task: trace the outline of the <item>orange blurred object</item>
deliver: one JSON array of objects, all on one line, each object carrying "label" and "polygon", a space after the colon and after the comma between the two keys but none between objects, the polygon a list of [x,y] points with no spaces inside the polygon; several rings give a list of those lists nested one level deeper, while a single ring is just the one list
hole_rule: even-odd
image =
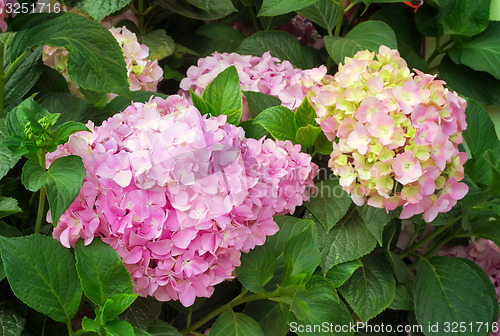
[{"label": "orange blurred object", "polygon": [[403,3],[413,8],[415,13],[416,11],[417,13],[418,8],[425,2],[422,0],[415,0],[411,1],[403,1]]}]

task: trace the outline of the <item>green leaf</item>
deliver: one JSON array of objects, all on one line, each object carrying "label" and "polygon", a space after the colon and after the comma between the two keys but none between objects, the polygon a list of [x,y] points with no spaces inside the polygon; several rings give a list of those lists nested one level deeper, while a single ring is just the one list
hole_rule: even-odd
[{"label": "green leaf", "polygon": [[304,127],[308,125],[317,126],[316,118],[316,114],[315,110],[310,101],[306,95],[303,100],[301,104],[295,112],[294,120],[297,129],[301,127]]},{"label": "green leaf", "polygon": [[56,225],[60,217],[67,209],[75,199],[79,192],[86,174],[84,166],[81,157],[72,155],[56,159],[50,166],[46,172],[35,160],[28,160],[24,165],[21,178],[23,183],[28,190],[35,191],[39,189],[43,184],[47,189],[47,197],[49,202],[53,224]]},{"label": "green leaf", "polygon": [[377,208],[365,204],[364,206],[357,208],[360,216],[368,229],[373,235],[377,240],[380,246],[382,246],[383,231],[385,227],[389,222],[391,218],[385,209]]},{"label": "green leaf", "polygon": [[36,121],[48,115],[49,113],[45,108],[36,102],[30,97],[25,100],[19,105],[8,113],[6,117],[5,123],[6,129],[9,135],[13,135],[16,134],[24,136],[24,131],[25,127],[28,122],[33,119]]},{"label": "green leaf", "polygon": [[330,179],[319,182],[315,186],[316,192],[310,196],[310,200],[304,203],[304,204],[314,215],[323,226],[328,231],[346,214],[352,202],[350,197],[342,188],[339,184],[337,179]]},{"label": "green leaf", "polygon": [[274,216],[273,218],[276,223],[280,229],[276,234],[272,236],[267,238],[265,246],[269,247],[274,251],[281,254],[288,239],[302,232],[314,223],[310,220],[302,219],[290,216]]},{"label": "green leaf", "polygon": [[421,41],[414,37],[420,35],[413,20],[408,20],[407,12],[402,7],[392,6],[387,6],[376,12],[370,19],[381,21],[389,25],[394,32],[396,36],[398,48],[402,58],[407,62],[410,69],[415,68],[423,71],[427,68],[427,64],[421,55]]},{"label": "green leaf", "polygon": [[305,230],[287,240],[284,246],[283,255],[285,263],[285,275],[283,281],[283,286],[290,286],[310,277],[320,262],[320,252],[313,235],[314,226],[311,223]]},{"label": "green leaf", "polygon": [[14,37],[11,47],[11,62],[28,49],[42,45],[58,46],[67,48],[69,52],[68,69],[71,79],[82,88],[99,92],[111,92],[120,94],[128,92],[128,83],[125,63],[121,49],[117,41],[108,30],[95,21],[78,14],[68,13],[61,14],[46,14],[34,17]]},{"label": "green leaf", "polygon": [[237,71],[235,66],[231,66],[217,75],[217,77],[203,90],[202,98],[214,108],[215,112],[214,116],[225,115],[227,116],[227,122],[236,125],[238,125],[240,121],[242,112],[242,94]]},{"label": "green leaf", "polygon": [[456,63],[465,65],[477,71],[486,71],[498,79],[500,79],[500,22],[490,22],[489,26],[484,32],[479,35],[475,36],[463,43],[458,43],[449,49],[448,53],[451,59]]},{"label": "green leaf", "polygon": [[333,266],[349,261],[357,259],[371,252],[378,243],[356,212],[354,211],[348,220],[342,221],[335,226],[327,233],[319,223],[316,226],[318,230],[318,234],[321,254],[321,265],[323,273],[327,273]]},{"label": "green leaf", "polygon": [[396,292],[395,297],[389,308],[395,310],[412,310],[413,308],[413,298],[408,285],[404,284],[396,283]]},{"label": "green leaf", "polygon": [[213,46],[213,50],[220,52],[226,52],[230,53],[236,51],[245,37],[242,33],[224,24],[211,22],[201,26],[197,29],[196,34],[204,37],[210,40],[210,41]]},{"label": "green leaf", "polygon": [[[417,276],[414,290],[415,302],[415,312],[418,323],[422,325],[437,324],[441,326],[446,322],[451,324],[455,322],[467,325],[481,322],[490,324],[498,320],[498,300],[495,289],[488,276],[478,265],[467,259],[447,257],[432,257],[428,259],[420,258],[417,264]],[[453,335],[477,336],[490,334],[485,328],[475,329],[462,331],[457,330]],[[429,330],[425,335],[443,335],[442,329],[437,332]]]},{"label": "green leaf", "polygon": [[304,8],[313,4],[319,0],[264,0],[262,4],[261,8],[257,16],[275,16],[288,13],[294,11]]},{"label": "green leaf", "polygon": [[172,37],[168,36],[165,30],[162,29],[149,32],[142,37],[142,43],[146,45],[149,49],[149,58],[153,60],[160,60],[173,54],[175,50],[175,43]]},{"label": "green leaf", "polygon": [[57,111],[61,114],[58,120],[57,124],[61,124],[70,121],[76,121],[85,123],[89,120],[92,120],[95,124],[99,124],[110,116],[112,116],[94,106],[88,101],[77,97],[69,93],[55,92],[47,94],[39,99],[38,102],[40,104],[49,111]]},{"label": "green leaf", "polygon": [[21,103],[22,99],[30,90],[40,77],[42,73],[41,52],[41,48],[38,48],[31,52],[23,59],[21,61],[7,79],[5,84],[4,103],[6,110],[9,110],[17,105]]},{"label": "green leaf", "polygon": [[492,241],[498,246],[500,245],[500,224],[497,219],[494,221],[490,221],[483,225],[474,232],[473,235],[488,239]]},{"label": "green leaf", "polygon": [[105,331],[107,336],[128,336],[135,335],[133,326],[127,322],[119,319],[115,319],[115,320],[108,322],[104,325],[104,329]]},{"label": "green leaf", "polygon": [[199,96],[193,91],[190,88],[189,93],[190,91],[190,96],[194,106],[199,110],[202,115],[208,114],[209,115],[216,115],[216,113],[214,107],[209,103]]},{"label": "green leaf", "polygon": [[358,259],[346,262],[334,266],[326,273],[325,277],[331,284],[335,288],[339,287],[348,280],[357,269],[363,265]]},{"label": "green leaf", "polygon": [[415,23],[418,30],[422,35],[432,37],[439,36],[437,35],[442,34],[442,27],[438,21],[438,9],[428,4],[424,3],[418,10],[415,14]]},{"label": "green leaf", "polygon": [[106,300],[111,298],[118,294],[133,294],[133,286],[131,277],[117,253],[112,247],[98,239],[96,239],[89,245],[85,247],[82,240],[77,241],[75,249],[75,255],[77,262],[76,267],[84,291],[86,295],[91,301],[100,306],[104,306]]},{"label": "green leaf", "polygon": [[259,114],[254,120],[254,124],[259,124],[265,129],[277,140],[289,140],[295,142],[296,129],[294,125],[294,112],[287,108],[283,106],[275,106],[266,109]]},{"label": "green leaf", "polygon": [[463,133],[463,138],[471,152],[473,158],[477,159],[482,156],[486,150],[498,146],[498,139],[493,122],[484,108],[478,103],[469,99],[467,102],[466,115],[467,128]]},{"label": "green leaf", "polygon": [[380,21],[367,21],[356,26],[343,37],[329,36],[325,37],[325,44],[328,52],[335,62],[339,64],[344,61],[344,57],[353,57],[357,52],[365,49],[378,52],[380,46],[384,45],[392,49],[397,49],[397,43],[395,34],[388,25]]},{"label": "green leaf", "polygon": [[245,132],[245,137],[248,138],[252,138],[258,140],[265,136],[268,136],[269,134],[263,127],[258,124],[254,124],[252,119],[250,119],[244,121],[240,123],[239,127],[242,127]]},{"label": "green leaf", "polygon": [[284,311],[281,303],[269,300],[259,300],[247,303],[243,311],[243,313],[249,316],[258,322],[266,336],[285,336],[290,328],[288,323],[289,315],[288,311]]},{"label": "green leaf", "polygon": [[263,52],[270,51],[271,55],[278,58],[283,61],[286,60],[290,61],[295,67],[302,69],[309,69],[314,67],[314,55],[301,46],[299,41],[293,36],[285,32],[279,31],[264,31],[255,33],[245,39],[241,44],[237,52],[244,55],[262,56]]},{"label": "green leaf", "polygon": [[102,308],[102,319],[105,321],[110,321],[114,320],[117,316],[125,311],[135,300],[139,296],[136,294],[131,294],[121,293],[115,295],[107,300]]},{"label": "green leaf", "polygon": [[148,333],[149,333],[153,336],[180,336],[182,335],[176,328],[169,324],[165,322],[160,320],[156,320],[151,323],[148,329]]},{"label": "green leaf", "polygon": [[118,317],[125,320],[136,327],[146,330],[151,323],[159,318],[162,308],[162,303],[153,297],[139,297],[132,303],[133,304]]},{"label": "green leaf", "polygon": [[313,4],[299,10],[298,13],[313,22],[324,28],[331,33],[335,27],[337,22],[339,6],[335,4],[329,0],[320,0]]},{"label": "green leaf", "polygon": [[0,334],[3,336],[20,336],[24,329],[26,322],[25,318],[21,316],[13,310],[6,308],[2,308],[0,311]]},{"label": "green leaf", "polygon": [[[353,321],[350,312],[343,302],[339,301],[335,290],[324,283],[320,283],[307,290],[298,292],[294,298],[304,301],[308,308],[308,314],[302,319],[298,319],[298,324],[291,323],[290,328],[292,332],[295,331],[299,336],[306,335],[334,335],[336,336],[353,335],[351,331],[335,332],[337,326],[352,325]],[[322,333],[302,331],[298,328],[298,325],[307,326],[321,325],[328,320],[328,331],[322,330]],[[297,330],[293,330],[295,326]]]},{"label": "green leaf", "polygon": [[100,323],[96,321],[85,316],[82,321],[82,326],[83,330],[88,331],[92,331],[97,333],[100,335],[105,335],[105,330],[104,332],[103,328]]},{"label": "green leaf", "polygon": [[201,20],[215,20],[226,16],[236,11],[236,9],[233,5],[231,0],[161,0],[157,2],[161,6],[170,10],[173,12],[189,18]]},{"label": "green leaf", "polygon": [[466,66],[455,64],[446,56],[439,65],[439,74],[440,78],[447,82],[448,86],[452,89],[457,91],[463,95],[478,101],[483,104],[489,105],[500,104],[500,80],[496,79],[487,72],[475,71]]},{"label": "green leaf", "polygon": [[1,221],[0,222],[0,236],[9,237],[18,237],[22,236],[22,234],[16,227],[12,226],[9,225]]},{"label": "green leaf", "polygon": [[330,155],[333,150],[333,146],[331,141],[328,140],[324,133],[320,133],[316,142],[315,146],[315,150],[316,150],[318,154],[326,155]]},{"label": "green leaf", "polygon": [[440,0],[441,6],[445,2],[453,3],[453,8],[449,14],[441,22],[444,28],[444,34],[453,34],[469,36],[473,36],[478,34],[485,30],[489,22],[489,9],[491,0],[478,0],[474,1],[462,0]]},{"label": "green leaf", "polygon": [[56,240],[46,236],[33,235],[17,238],[8,238],[0,237],[1,245],[1,252],[5,270],[9,283],[15,295],[27,305],[57,321],[62,322],[71,321],[77,311],[81,300],[82,292],[76,272],[74,259],[71,253]]},{"label": "green leaf", "polygon": [[89,131],[89,129],[82,123],[74,121],[68,121],[57,127],[57,128],[54,132],[53,137],[55,144],[63,144],[67,142],[69,138],[70,135],[76,132],[83,131]]},{"label": "green leaf", "polygon": [[236,272],[239,281],[249,290],[256,293],[265,293],[266,291],[263,287],[272,279],[276,265],[276,261],[277,257],[276,252],[266,246],[258,246],[253,250],[246,254],[242,254],[241,259],[241,266],[237,267],[235,272]]},{"label": "green leaf", "polygon": [[275,106],[281,106],[281,101],[276,97],[259,92],[247,91],[243,91],[248,106],[249,112],[251,117],[254,118],[267,108]]},{"label": "green leaf", "polygon": [[297,131],[296,136],[296,142],[302,146],[302,150],[309,149],[313,147],[322,131],[321,132],[321,128],[317,126],[308,125],[304,127],[300,127]]},{"label": "green leaf", "polygon": [[240,336],[245,335],[260,336],[264,336],[262,329],[257,322],[250,317],[244,314],[240,313],[233,312],[232,309],[221,314],[217,319],[212,327],[210,331],[209,336]]},{"label": "green leaf", "polygon": [[346,300],[357,315],[365,322],[376,316],[391,304],[395,296],[395,281],[391,271],[386,265],[383,259],[379,256],[372,254],[362,258],[362,266],[356,270],[352,276],[339,288],[342,295]]},{"label": "green leaf", "polygon": [[1,197],[0,195],[0,218],[2,218],[13,214],[22,211],[19,207],[16,199],[9,197]]},{"label": "green leaf", "polygon": [[21,156],[15,155],[5,146],[1,144],[1,139],[0,142],[0,179],[2,179],[14,166],[19,160]]},{"label": "green leaf", "polygon": [[63,3],[76,8],[88,14],[97,21],[100,21],[104,18],[123,8],[131,2],[131,0],[64,0]]}]

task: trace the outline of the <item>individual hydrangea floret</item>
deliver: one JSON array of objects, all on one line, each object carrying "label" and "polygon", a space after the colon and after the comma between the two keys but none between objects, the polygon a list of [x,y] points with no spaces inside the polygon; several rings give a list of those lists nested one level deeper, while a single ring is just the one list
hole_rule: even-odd
[{"label": "individual hydrangea floret", "polygon": [[[236,66],[242,90],[247,91],[259,92],[279,98],[284,106],[294,110],[299,106],[305,96],[309,94],[311,87],[321,84],[326,75],[326,66],[308,70],[297,69],[288,61],[281,61],[277,58],[271,56],[269,52],[265,52],[262,57],[215,52],[210,56],[198,60],[197,66],[191,66],[187,71],[187,77],[180,82],[181,94],[189,97],[189,89],[193,90],[196,94],[201,95],[203,91],[218,74],[230,66]],[[246,101],[243,95],[244,103],[242,121],[250,118]]]},{"label": "individual hydrangea floret", "polygon": [[[438,255],[443,256],[466,258],[475,262],[487,273],[495,288],[499,303],[500,305],[500,248],[492,241],[485,239],[481,239],[477,240],[471,240],[468,246],[443,247],[438,251]],[[500,336],[500,330],[496,329],[496,331],[492,332],[489,336]],[[500,317],[497,322],[500,323]]]},{"label": "individual hydrangea floret", "polygon": [[397,51],[381,46],[378,54],[361,50],[352,58],[347,58],[330,83],[313,88],[311,101],[315,107],[321,127],[328,138],[333,141],[333,150],[329,164],[335,174],[340,177],[340,183],[358,205],[367,204],[390,211],[402,205],[401,219],[422,213],[425,220],[430,223],[440,212],[448,212],[468,191],[467,185],[459,181],[464,177],[464,165],[468,154],[459,151],[458,146],[462,141],[462,131],[466,128],[465,115],[466,101],[443,86],[445,82],[417,70],[413,74]]},{"label": "individual hydrangea floret", "polygon": [[[158,64],[157,60],[151,60],[147,58],[149,55],[149,48],[145,45],[139,43],[135,34],[124,26],[120,28],[113,28],[109,29],[117,41],[118,41],[123,52],[126,65],[130,91],[157,91],[157,84],[163,79],[163,70]],[[71,80],[68,73],[68,66],[67,64],[69,53],[67,49],[62,47],[51,47],[46,45],[43,49],[42,57],[44,64],[51,67],[61,73],[65,78],[68,83],[69,87],[71,93],[81,97],[78,85]]]},{"label": "individual hydrangea floret", "polygon": [[186,98],[174,95],[166,99],[156,98],[145,104],[134,103],[123,112],[115,115],[98,127],[87,125],[91,132],[74,133],[67,143],[48,155],[48,162],[65,155],[74,154],[82,157],[86,171],[86,177],[78,197],[61,217],[53,235],[66,247],[73,246],[80,237],[88,244],[97,236],[114,248],[123,260],[132,277],[137,293],[143,296],[151,295],[162,301],[179,299],[183,305],[190,306],[197,297],[209,297],[217,283],[232,278],[235,267],[240,265],[240,255],[265,242],[266,237],[279,231],[272,215],[290,213],[306,199],[317,169],[310,156],[300,152],[300,145],[263,138],[259,140],[245,138],[243,129],[226,123],[226,116],[212,117],[203,116]]},{"label": "individual hydrangea floret", "polygon": [[20,5],[19,4],[17,0],[0,0],[0,29],[2,32],[6,32],[8,27],[8,24],[6,23],[5,18],[11,17],[15,17],[17,15],[15,10],[16,8],[18,9]]}]

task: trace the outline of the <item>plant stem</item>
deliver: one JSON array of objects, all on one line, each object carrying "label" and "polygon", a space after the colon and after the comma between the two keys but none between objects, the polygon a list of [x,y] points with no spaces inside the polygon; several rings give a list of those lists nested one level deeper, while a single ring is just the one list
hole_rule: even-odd
[{"label": "plant stem", "polygon": [[12,62],[6,72],[5,71],[4,80],[6,81],[19,63],[25,56],[32,50],[25,50],[17,59]]},{"label": "plant stem", "polygon": [[70,321],[69,321],[66,323],[69,336],[74,336],[74,332]]},{"label": "plant stem", "polygon": [[338,7],[339,5],[339,9],[337,21],[335,31],[335,36],[340,36],[341,27],[344,14],[344,0],[339,0]]},{"label": "plant stem", "polygon": [[448,229],[456,223],[461,217],[460,217],[453,219],[451,222],[436,229],[431,233],[413,245],[408,247],[407,249],[400,254],[400,257],[403,258],[415,251],[429,242],[440,234]]},{"label": "plant stem", "polygon": [[241,304],[253,301],[265,299],[278,295],[277,291],[272,293],[266,294],[255,294],[245,297],[247,290],[245,290],[234,299],[228,303],[216,309],[202,319],[193,324],[190,328],[187,327],[181,331],[182,336],[192,332],[192,330],[196,330],[220,314],[232,308]]},{"label": "plant stem", "polygon": [[[43,186],[40,188],[39,201],[37,215],[34,234],[39,234],[44,213],[45,200],[46,194],[46,188],[47,187]],[[39,153],[39,162],[42,168],[46,170],[45,157],[45,150],[41,149]]]},{"label": "plant stem", "polygon": [[139,30],[142,37],[145,33],[144,20],[145,11],[144,13],[144,0],[138,0],[138,7],[137,14],[138,16]]},{"label": "plant stem", "polygon": [[255,32],[259,31],[260,29],[257,20],[255,12],[253,7],[251,4],[247,6],[248,11],[249,11],[253,27],[254,27]]}]

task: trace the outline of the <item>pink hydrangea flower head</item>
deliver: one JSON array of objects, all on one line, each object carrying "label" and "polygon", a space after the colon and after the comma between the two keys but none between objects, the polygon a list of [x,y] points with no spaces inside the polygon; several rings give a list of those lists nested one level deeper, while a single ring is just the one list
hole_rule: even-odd
[{"label": "pink hydrangea flower head", "polygon": [[[303,99],[315,87],[331,76],[326,75],[327,68],[323,66],[318,68],[306,70],[297,69],[288,61],[281,61],[277,58],[271,56],[269,52],[264,53],[261,57],[216,52],[209,56],[198,60],[197,66],[191,66],[187,71],[187,77],[180,82],[180,93],[188,98],[190,89],[200,96],[203,91],[218,74],[230,66],[236,66],[242,90],[247,91],[259,92],[277,97],[281,100],[282,105],[294,110],[300,105]],[[250,119],[248,108],[244,97],[244,103],[242,120]]]},{"label": "pink hydrangea flower head", "polygon": [[80,194],[61,218],[53,234],[66,247],[73,246],[80,237],[88,244],[97,236],[114,248],[123,260],[132,277],[137,293],[143,296],[151,295],[162,301],[179,299],[184,306],[192,305],[196,297],[209,297],[217,283],[234,277],[233,271],[240,263],[240,254],[264,243],[267,237],[277,232],[278,228],[272,215],[291,213],[308,198],[308,189],[312,187],[317,168],[309,155],[300,152],[300,146],[287,141],[259,140],[245,138],[243,129],[226,123],[226,116],[212,117],[203,116],[188,100],[175,94],[166,99],[156,98],[145,104],[134,103],[121,113],[114,115],[98,127],[88,126],[91,132],[81,132],[71,135],[69,141],[47,156],[49,165],[55,158],[71,154],[81,156],[85,165],[86,175]]},{"label": "pink hydrangea flower head", "polygon": [[315,108],[321,128],[330,140],[335,140],[329,165],[340,178],[340,183],[354,198],[357,204],[368,204],[377,207],[383,207],[388,211],[402,206],[401,218],[407,218],[423,212],[425,221],[431,221],[441,212],[448,212],[468,191],[467,185],[460,181],[463,177],[463,166],[468,154],[459,152],[458,146],[462,141],[462,132],[466,128],[465,115],[466,101],[443,86],[444,82],[415,70],[416,74],[411,72],[397,51],[381,45],[379,53],[360,51],[352,58],[346,58],[344,64],[339,64],[339,70],[330,82],[323,81],[309,96]]}]

